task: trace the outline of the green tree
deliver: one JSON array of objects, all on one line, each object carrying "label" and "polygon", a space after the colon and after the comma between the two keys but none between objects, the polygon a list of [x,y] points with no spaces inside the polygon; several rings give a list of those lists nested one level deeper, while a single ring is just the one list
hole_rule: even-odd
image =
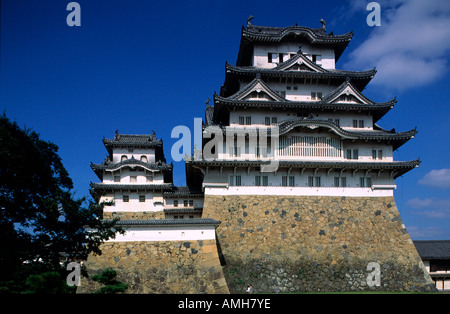
[{"label": "green tree", "polygon": [[97,291],[93,293],[97,294],[114,294],[120,292],[124,292],[128,287],[128,285],[119,281],[118,282],[115,278],[117,274],[115,270],[113,269],[107,268],[99,275],[95,275],[91,276],[91,279],[95,281],[99,282],[106,285],[102,287]]},{"label": "green tree", "polygon": [[85,198],[77,199],[72,192],[73,184],[58,154],[58,147],[53,143],[41,139],[35,131],[20,128],[16,122],[11,122],[4,113],[0,117],[0,283],[0,291],[20,292],[29,291],[26,284],[27,278],[33,275],[40,275],[47,272],[57,272],[63,275],[67,273],[60,263],[60,253],[65,252],[85,260],[90,253],[101,254],[99,247],[103,241],[115,236],[116,231],[123,232],[120,228],[115,229],[116,220],[102,220],[103,204],[97,204],[94,200]]}]

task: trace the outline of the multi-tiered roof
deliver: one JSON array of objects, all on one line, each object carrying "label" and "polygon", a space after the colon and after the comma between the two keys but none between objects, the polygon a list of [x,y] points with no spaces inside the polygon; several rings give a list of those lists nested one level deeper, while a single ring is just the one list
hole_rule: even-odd
[{"label": "multi-tiered roof", "polygon": [[[94,195],[98,196],[106,192],[123,191],[167,191],[173,188],[172,178],[173,164],[167,164],[163,151],[163,143],[161,139],[157,139],[155,134],[146,135],[120,134],[117,131],[113,139],[103,139],[104,145],[109,154],[102,164],[97,164],[91,163],[91,168],[102,182],[100,183],[91,183],[91,187]],[[111,175],[116,172],[120,172],[125,169],[134,171],[139,170],[150,173],[162,173],[162,179],[148,182],[123,182],[122,178],[113,181],[111,177],[107,183],[104,179],[105,174]],[[150,155],[147,151],[151,149]]]},{"label": "multi-tiered roof", "polygon": [[[214,93],[214,106],[207,105],[205,113],[205,127],[217,126],[225,130],[231,126],[238,128],[240,124],[244,124],[247,130],[253,126],[247,123],[236,123],[236,113],[267,115],[278,113],[288,113],[289,118],[277,119],[265,125],[277,126],[279,136],[290,136],[292,132],[318,132],[340,138],[343,144],[340,158],[296,158],[280,158],[279,167],[288,168],[312,169],[316,172],[320,169],[341,171],[347,171],[354,174],[360,170],[366,174],[372,171],[380,175],[384,170],[393,179],[418,166],[419,160],[400,162],[392,161],[392,151],[397,149],[415,136],[416,129],[404,132],[383,129],[376,123],[393,108],[397,102],[395,98],[384,102],[376,102],[363,95],[362,91],[376,73],[375,68],[365,71],[348,71],[335,69],[335,64],[353,36],[352,32],[340,35],[326,32],[325,23],[321,20],[323,27],[314,29],[296,25],[287,27],[269,27],[252,25],[249,20],[247,27],[242,28],[241,41],[236,65],[225,64],[225,81],[220,90],[220,94]],[[235,155],[228,158],[209,160],[192,159],[187,161],[188,165],[199,167],[215,166],[220,167],[257,167],[269,161],[247,155],[243,159]],[[381,158],[346,158],[346,145],[352,150],[357,143],[376,143],[391,146],[391,159]],[[295,96],[282,88],[287,85],[297,90],[311,91],[321,88],[327,93],[314,93]],[[353,119],[353,125],[343,125],[338,116],[344,116],[367,117],[365,128],[357,117]],[[189,176],[198,176],[199,172],[194,169],[188,169],[188,181],[198,184],[198,180],[190,179]],[[249,119],[257,127],[261,127],[261,121],[255,123]],[[328,56],[317,55],[317,51],[321,51]],[[268,62],[262,62],[263,58],[268,58]]]}]

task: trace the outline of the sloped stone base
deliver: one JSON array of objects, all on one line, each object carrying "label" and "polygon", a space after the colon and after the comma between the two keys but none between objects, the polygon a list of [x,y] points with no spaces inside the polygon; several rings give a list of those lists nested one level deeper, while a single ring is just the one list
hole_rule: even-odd
[{"label": "sloped stone base", "polygon": [[[203,218],[212,218],[222,221],[216,231],[223,271],[231,293],[244,293],[247,285],[251,283],[257,292],[273,292],[276,284],[281,292],[379,290],[396,291],[401,290],[424,291],[435,290],[434,286],[402,222],[393,197],[356,198],[351,197],[261,196],[254,195],[242,196],[231,195],[219,196],[205,195]],[[379,286],[372,286],[374,276],[369,276],[375,268],[368,267],[370,263],[378,263],[380,277]]]},{"label": "sloped stone base", "polygon": [[[229,293],[219,261],[215,240],[199,240],[197,241],[126,242],[110,242],[102,244],[102,255],[98,256],[90,255],[85,263],[89,276],[100,273],[107,268],[114,268],[117,272],[117,280],[127,283],[129,287],[125,293],[138,293],[142,294],[151,293]],[[101,285],[89,279],[83,278],[81,282],[81,286],[77,289],[77,293],[90,293],[96,291]]]}]

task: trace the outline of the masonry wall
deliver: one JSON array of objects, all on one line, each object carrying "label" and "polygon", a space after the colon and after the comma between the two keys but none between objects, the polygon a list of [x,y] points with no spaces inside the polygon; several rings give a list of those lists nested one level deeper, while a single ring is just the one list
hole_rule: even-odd
[{"label": "masonry wall", "polygon": [[[211,195],[205,194],[203,218],[213,218],[222,222],[216,230],[219,251],[225,277],[231,293],[243,293],[250,282],[258,292],[273,292],[274,286],[278,285],[281,292],[311,291],[398,290],[426,291],[434,289],[433,284],[402,222],[393,197],[346,197],[247,195]],[[373,269],[366,269],[371,262],[379,263],[380,267],[380,286],[368,287],[367,278]]]},{"label": "masonry wall", "polygon": [[[153,293],[229,293],[218,257],[216,240],[199,240],[197,241],[164,241],[142,242],[110,242],[102,244],[102,255],[98,256],[91,255],[85,263],[89,275],[100,274],[105,268],[114,268],[118,274],[117,279],[130,285],[125,293],[138,293],[142,294]],[[77,293],[90,293],[98,290],[101,285],[89,279],[83,278]]]}]

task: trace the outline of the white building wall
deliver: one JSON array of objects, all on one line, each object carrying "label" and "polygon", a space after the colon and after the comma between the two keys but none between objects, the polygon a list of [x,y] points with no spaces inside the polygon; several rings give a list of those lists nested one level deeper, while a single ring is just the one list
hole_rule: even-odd
[{"label": "white building wall", "polygon": [[215,226],[201,226],[203,225],[193,226],[176,225],[168,227],[158,226],[136,227],[131,227],[125,228],[126,231],[124,235],[116,234],[116,238],[106,241],[109,242],[123,242],[146,241],[182,241],[205,240],[215,239]]},{"label": "white building wall", "polygon": [[344,188],[324,187],[320,188],[310,187],[254,187],[234,187],[222,188],[207,186],[205,186],[205,195],[267,195],[300,196],[321,196],[342,197],[342,196],[349,197],[388,197],[393,196],[393,188],[387,189],[377,189],[373,190],[370,188]]},{"label": "white building wall", "polygon": [[321,93],[323,97],[335,90],[337,86],[333,86],[310,84],[303,84],[289,83],[289,80],[288,83],[268,83],[269,87],[274,91],[278,92],[280,95],[280,91],[285,92],[285,99],[292,101],[320,101],[316,97],[314,100],[311,96],[312,92],[316,93]]},{"label": "white building wall", "polygon": [[140,149],[134,148],[135,149],[121,148],[115,148],[113,151],[113,163],[118,163],[122,161],[123,156],[124,156],[128,159],[134,157],[135,159],[145,161],[145,159],[140,159],[144,156],[147,160],[147,162],[154,163],[155,161],[155,149],[153,148]]},{"label": "white building wall", "polygon": [[[164,210],[162,193],[144,192],[134,192],[124,191],[120,192],[118,191],[113,194],[108,194],[100,198],[100,203],[104,201],[106,202],[113,201],[113,205],[109,205],[104,207],[104,212],[131,212],[156,211],[160,211]],[[145,196],[145,201],[141,202],[139,197],[140,195]],[[128,202],[124,202],[124,195],[128,197]]]},{"label": "white building wall", "polygon": [[[320,112],[319,113],[311,112],[314,119],[329,121],[330,118],[334,123],[338,118],[339,122],[339,126],[344,129],[351,131],[368,131],[373,130],[373,120],[372,116],[366,114],[348,113],[343,114]],[[239,124],[239,117],[251,117],[252,126],[265,126],[265,118],[267,117],[271,118],[273,117],[277,119],[277,123],[293,119],[298,118],[297,113],[289,110],[279,112],[275,111],[247,110],[238,110],[230,112],[229,121],[231,127],[243,127],[243,125]],[[355,119],[359,125],[355,129],[353,125]],[[359,127],[360,121],[361,119],[363,122],[363,127]]]},{"label": "white building wall", "polygon": [[[140,167],[136,167],[136,171],[131,171],[129,167],[127,166],[113,172],[106,172],[103,177],[103,183],[108,184],[128,183],[133,184],[131,183],[142,184],[160,184],[164,183],[163,175],[160,170],[151,171],[149,170],[145,170]],[[114,176],[120,176],[120,181],[115,182]]]},{"label": "white building wall", "polygon": [[[253,66],[264,68],[273,68],[280,62],[279,57],[280,56],[274,55],[272,59],[272,63],[268,63],[268,53],[278,54],[283,53],[283,61],[287,61],[290,55],[296,55],[300,47],[298,43],[282,43],[284,44],[262,45],[254,45]],[[301,46],[302,53],[312,60],[312,55],[318,55],[316,63],[326,69],[335,69],[335,61],[334,50],[325,48],[313,47],[308,43],[302,43]]]},{"label": "white building wall", "polygon": [[[204,183],[206,186],[217,183],[222,183],[233,189],[237,188],[244,192],[246,187],[255,187],[256,181],[255,176],[261,176],[261,186],[264,182],[262,177],[267,176],[268,187],[280,187],[276,193],[286,191],[293,187],[287,186],[282,186],[283,182],[283,176],[288,177],[294,177],[294,184],[293,188],[299,187],[308,187],[307,191],[311,190],[309,186],[309,177],[314,177],[314,183],[316,182],[315,178],[320,176],[320,187],[312,187],[319,190],[331,188],[335,188],[335,177],[341,178],[345,176],[346,187],[342,189],[354,192],[359,190],[365,188],[373,191],[383,189],[391,190],[395,188],[395,184],[394,180],[390,178],[388,172],[382,172],[378,177],[378,173],[372,172],[368,172],[361,170],[354,172],[349,170],[341,172],[331,171],[320,169],[317,171],[310,169],[303,170],[295,168],[290,170],[286,168],[280,168],[275,172],[262,172],[258,170],[245,168],[225,168],[221,171],[216,169],[207,171],[209,172],[205,175]],[[361,187],[361,178],[370,178],[371,182],[371,186]],[[235,177],[240,175],[240,187],[233,187],[236,184]],[[339,185],[342,186],[342,181],[340,178]],[[289,185],[289,178],[287,178],[287,184]],[[367,185],[367,179],[364,184]]]},{"label": "white building wall", "polygon": [[[179,197],[181,198],[165,198],[164,201],[164,208],[169,209],[193,209],[202,208],[203,206],[203,198],[183,197]],[[193,200],[193,206],[189,206],[189,200]],[[188,202],[188,206],[184,206],[185,202],[186,199]],[[177,206],[174,205],[174,201],[175,201],[179,202]]]}]

